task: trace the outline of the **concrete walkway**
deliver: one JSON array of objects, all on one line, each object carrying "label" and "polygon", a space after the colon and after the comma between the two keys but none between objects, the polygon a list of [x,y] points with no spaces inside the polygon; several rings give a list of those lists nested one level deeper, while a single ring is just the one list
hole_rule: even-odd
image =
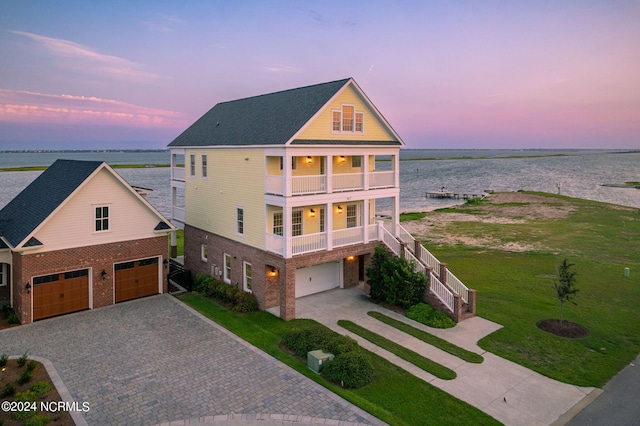
[{"label": "concrete walkway", "polygon": [[[574,386],[556,381],[483,350],[477,345],[477,341],[502,327],[497,324],[479,317],[469,319],[450,329],[435,329],[424,326],[370,302],[368,296],[364,295],[361,286],[349,289],[337,289],[301,298],[296,300],[296,317],[313,319],[342,334],[348,335],[358,341],[360,345],[382,356],[411,373],[454,396],[480,409],[506,425],[537,425],[564,424],[563,416],[578,404],[591,400],[601,393],[599,389]],[[456,372],[457,378],[453,380],[441,380],[337,325],[339,319],[350,320],[366,328],[449,368]],[[367,311],[379,311],[390,317],[403,321],[466,349],[480,354],[485,358],[482,364],[469,363],[397,330],[367,315]]]},{"label": "concrete walkway", "polygon": [[301,423],[344,425],[366,424],[379,425],[384,423],[239,338],[168,295],[159,295],[93,310],[76,313],[0,331],[0,354],[21,355],[26,351],[31,355],[49,360],[68,389],[68,398],[81,404],[87,401],[90,410],[80,414],[89,425],[149,425],[162,423],[174,425],[222,423],[235,424],[287,425]]}]

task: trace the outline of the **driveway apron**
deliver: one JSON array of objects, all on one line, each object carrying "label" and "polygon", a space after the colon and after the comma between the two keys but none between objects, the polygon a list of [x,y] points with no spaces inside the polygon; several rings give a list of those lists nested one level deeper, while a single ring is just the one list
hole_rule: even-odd
[{"label": "driveway apron", "polygon": [[89,425],[105,424],[117,425],[151,424],[241,413],[250,417],[262,418],[295,419],[306,422],[384,424],[377,419],[245,342],[168,295],[159,295],[103,308],[54,318],[15,328],[0,331],[0,353],[19,356],[25,352],[51,360],[75,402],[89,402],[90,410],[83,415]]}]

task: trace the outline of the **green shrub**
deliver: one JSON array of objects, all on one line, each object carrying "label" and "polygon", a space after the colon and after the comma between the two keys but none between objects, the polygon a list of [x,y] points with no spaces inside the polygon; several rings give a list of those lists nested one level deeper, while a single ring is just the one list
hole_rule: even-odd
[{"label": "green shrub", "polygon": [[27,370],[29,371],[34,371],[38,364],[36,361],[33,360],[29,360],[27,364]]},{"label": "green shrub", "polygon": [[233,310],[237,312],[252,312],[258,310],[258,303],[256,298],[254,294],[243,291],[240,291],[237,295],[234,303]]},{"label": "green shrub", "polygon": [[325,363],[322,373],[328,380],[347,388],[359,388],[369,383],[373,380],[374,370],[370,358],[364,352],[358,351],[354,351],[340,354],[331,361]]},{"label": "green shrub", "polygon": [[358,350],[359,346],[356,340],[344,335],[337,334],[328,340],[324,349],[328,352],[336,356],[341,354]]},{"label": "green shrub", "polygon": [[33,371],[29,370],[25,370],[17,380],[17,381],[19,384],[23,384],[27,383],[31,380],[33,375]]},{"label": "green shrub", "polygon": [[31,391],[35,393],[39,396],[40,396],[52,389],[48,382],[41,381],[37,383],[36,383],[31,387]]},{"label": "green shrub", "polygon": [[368,283],[370,286],[370,293],[371,299],[375,302],[385,302],[389,304],[407,308],[420,302],[425,290],[427,279],[425,275],[415,270],[415,264],[403,258],[397,258],[393,256],[382,246],[376,246],[372,260],[371,267],[367,269]]},{"label": "green shrub", "polygon": [[203,296],[208,297],[212,295],[212,290],[211,283],[215,280],[210,276],[204,273],[200,273],[196,275],[195,282],[195,291],[202,294]]},{"label": "green shrub", "polygon": [[18,316],[13,312],[11,312],[6,319],[6,322],[11,325],[20,323]]},{"label": "green shrub", "polygon": [[19,367],[23,367],[26,364],[27,360],[28,353],[26,351],[22,356],[17,359],[17,364]]},{"label": "green shrub", "polygon": [[223,300],[228,303],[234,304],[236,300],[238,295],[241,290],[240,290],[234,286],[230,285],[228,285],[225,292],[224,298]]},{"label": "green shrub", "polygon": [[[21,392],[17,392],[14,399],[18,402],[33,402],[37,400],[38,395],[28,389],[27,391]],[[25,419],[32,417],[36,414],[36,411],[31,411],[28,410],[24,411],[18,411],[12,412],[11,417],[16,420]]]},{"label": "green shrub", "polygon": [[7,397],[15,394],[16,390],[16,386],[13,384],[8,383],[2,391],[1,393],[0,391],[0,397]]},{"label": "green shrub", "polygon": [[8,355],[4,354],[1,356],[0,357],[0,367],[2,367],[6,365],[8,361]]},{"label": "green shrub", "polygon": [[283,337],[282,342],[285,346],[299,356],[306,356],[309,351],[320,349],[326,349],[328,342],[336,333],[321,325],[316,325],[300,330],[296,330],[289,333]]},{"label": "green shrub", "polygon": [[25,426],[43,426],[47,423],[49,422],[49,418],[46,416],[40,414],[33,417],[25,422]]},{"label": "green shrub", "polygon": [[226,283],[222,282],[213,288],[213,292],[212,296],[216,299],[221,301],[225,301],[226,299],[227,292],[228,288],[232,287],[232,286]]},{"label": "green shrub", "polygon": [[456,325],[452,319],[442,312],[437,311],[427,304],[423,303],[419,303],[410,307],[406,312],[406,317],[423,324],[435,328],[450,328]]}]

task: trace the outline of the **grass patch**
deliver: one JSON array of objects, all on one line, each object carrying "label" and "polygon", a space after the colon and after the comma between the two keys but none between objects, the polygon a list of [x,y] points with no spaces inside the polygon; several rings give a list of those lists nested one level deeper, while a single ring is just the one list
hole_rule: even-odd
[{"label": "grass patch", "polygon": [[405,213],[401,213],[400,216],[400,222],[403,222],[417,220],[424,218],[427,214],[427,212],[407,212]]},{"label": "grass patch", "polygon": [[452,370],[398,344],[364,328],[348,320],[339,320],[337,324],[382,348],[396,355],[423,370],[439,378],[446,380],[451,380],[456,378],[456,373]]},{"label": "grass patch", "polygon": [[292,330],[317,323],[310,320],[299,319],[286,322],[266,312],[257,312],[240,315],[226,310],[209,299],[193,293],[179,295],[180,300],[260,349],[352,403],[391,425],[405,426],[419,424],[461,424],[496,425],[500,423],[481,411],[414,376],[383,358],[366,350],[374,366],[374,381],[360,389],[348,390],[332,384],[309,369],[303,361],[281,349],[279,344],[282,337]]},{"label": "grass patch", "polygon": [[[464,283],[478,291],[477,312],[481,316],[505,326],[478,342],[480,347],[557,380],[582,386],[602,386],[640,353],[640,311],[636,308],[640,302],[640,274],[623,275],[624,267],[640,264],[640,218],[636,209],[549,194],[535,193],[545,197],[544,203],[553,203],[560,199],[570,203],[573,210],[566,218],[528,221],[524,223],[504,224],[480,222],[458,222],[447,225],[446,230],[453,235],[490,235],[496,246],[510,241],[537,248],[527,252],[509,252],[492,248],[457,245],[427,246],[434,255],[447,262],[450,268]],[[584,339],[565,339],[539,330],[535,324],[542,319],[559,319],[559,306],[552,285],[559,264],[565,256],[575,267],[579,292],[575,300],[578,306],[565,305],[565,319],[585,327],[592,333]],[[486,205],[484,214],[491,215],[492,205]],[[464,206],[451,211],[465,213]]]},{"label": "grass patch", "polygon": [[392,318],[376,311],[369,311],[368,315],[403,332],[459,358],[470,363],[482,363],[484,359],[481,355],[470,351],[448,342],[447,341],[403,322]]}]

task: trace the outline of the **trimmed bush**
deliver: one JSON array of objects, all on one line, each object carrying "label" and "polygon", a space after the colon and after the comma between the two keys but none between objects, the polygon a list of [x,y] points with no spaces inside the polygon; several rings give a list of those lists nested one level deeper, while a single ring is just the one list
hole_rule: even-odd
[{"label": "trimmed bush", "polygon": [[19,367],[23,367],[26,364],[27,360],[28,353],[26,351],[22,356],[17,359],[17,364]]},{"label": "trimmed bush", "polygon": [[322,373],[327,379],[343,387],[355,389],[366,385],[373,380],[374,370],[370,358],[364,353],[360,351],[353,351],[351,352],[343,353],[337,356],[331,361],[325,363]]},{"label": "trimmed bush", "polygon": [[36,383],[31,387],[31,391],[35,393],[39,396],[40,396],[52,389],[51,388],[51,387],[47,382],[41,381],[37,383]]},{"label": "trimmed bush", "polygon": [[31,370],[25,370],[17,380],[17,383],[22,384],[28,383],[32,378],[33,374],[33,371]]},{"label": "trimmed bush", "polygon": [[6,354],[2,354],[4,355],[0,356],[0,367],[2,367],[6,365],[8,361],[8,355]]},{"label": "trimmed bush", "polygon": [[5,397],[11,396],[15,394],[17,387],[13,384],[8,383],[2,391],[1,393],[0,391],[0,397],[4,398]]},{"label": "trimmed bush", "polygon": [[257,311],[258,309],[258,303],[256,298],[254,294],[243,291],[240,291],[236,296],[235,302],[233,308],[234,311],[243,313]]},{"label": "trimmed bush", "polygon": [[330,353],[336,356],[341,354],[358,350],[359,348],[357,341],[347,336],[343,335],[336,334],[335,336],[330,338],[326,343],[325,350]]},{"label": "trimmed bush", "polygon": [[28,371],[32,371],[37,367],[38,363],[36,361],[32,360],[29,360],[27,364],[27,369]]},{"label": "trimmed bush", "polygon": [[423,324],[435,328],[450,328],[455,326],[456,324],[452,319],[442,312],[437,311],[427,304],[423,303],[419,303],[409,308],[406,312],[406,317]]},{"label": "trimmed bush", "polygon": [[46,425],[49,421],[49,417],[39,414],[25,421],[25,426],[42,426]]},{"label": "trimmed bush", "polygon": [[213,290],[211,285],[214,280],[211,276],[203,273],[196,274],[195,283],[195,291],[200,293],[204,296],[207,297],[211,296]]},{"label": "trimmed bush", "polygon": [[297,355],[303,357],[305,357],[309,351],[320,349],[326,349],[328,341],[332,339],[335,333],[321,325],[317,325],[304,329],[291,332],[285,335],[282,340],[283,344]]}]

